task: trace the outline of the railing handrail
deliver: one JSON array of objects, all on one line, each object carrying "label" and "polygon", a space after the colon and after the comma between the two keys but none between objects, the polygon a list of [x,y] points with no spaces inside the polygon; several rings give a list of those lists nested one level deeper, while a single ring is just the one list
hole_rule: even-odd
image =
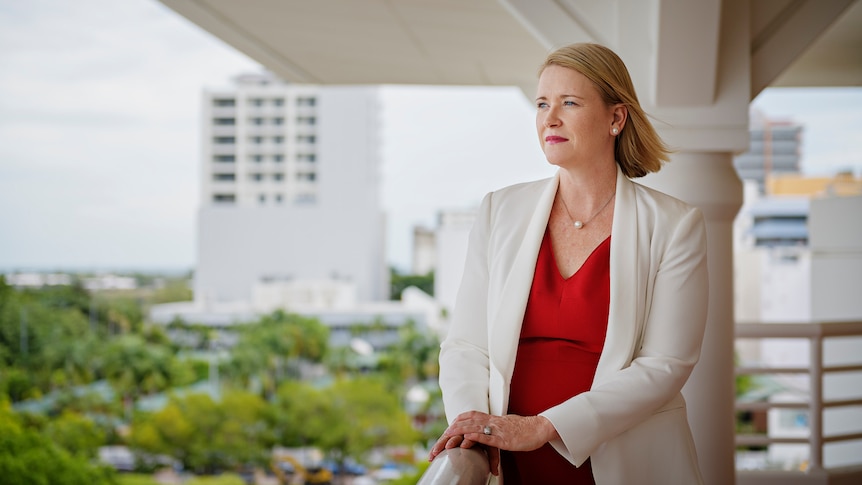
[{"label": "railing handrail", "polygon": [[488,478],[490,473],[487,455],[480,448],[453,448],[444,450],[432,461],[429,467],[422,476],[417,485],[484,485],[488,482]]},{"label": "railing handrail", "polygon": [[736,323],[735,328],[736,338],[803,338],[849,336],[862,336],[862,321],[822,321],[820,322],[794,323],[770,323],[744,322]]}]

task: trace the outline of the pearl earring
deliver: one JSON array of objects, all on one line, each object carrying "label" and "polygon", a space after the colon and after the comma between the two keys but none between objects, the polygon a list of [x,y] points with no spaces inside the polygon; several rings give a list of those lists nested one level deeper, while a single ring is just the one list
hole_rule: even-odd
[{"label": "pearl earring", "polygon": [[612,131],[614,135],[618,134],[619,131],[618,128],[614,127],[612,130]]}]

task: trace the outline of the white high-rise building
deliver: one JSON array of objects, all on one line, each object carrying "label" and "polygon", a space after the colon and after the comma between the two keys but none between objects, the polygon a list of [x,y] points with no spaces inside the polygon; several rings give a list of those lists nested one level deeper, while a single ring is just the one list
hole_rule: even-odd
[{"label": "white high-rise building", "polygon": [[292,85],[266,74],[238,76],[235,88],[206,91],[203,96],[201,195],[198,223],[198,258],[194,285],[196,301],[215,303],[253,301],[260,286],[289,286],[293,292],[307,282],[310,289],[331,283],[331,289],[353,288],[356,301],[384,300],[388,295],[388,277],[384,249],[384,218],[379,199],[380,100],[378,87]]}]

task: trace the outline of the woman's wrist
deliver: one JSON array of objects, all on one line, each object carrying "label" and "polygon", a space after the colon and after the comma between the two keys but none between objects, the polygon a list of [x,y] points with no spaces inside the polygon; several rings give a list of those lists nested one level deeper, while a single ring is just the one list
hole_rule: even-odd
[{"label": "woman's wrist", "polygon": [[551,421],[547,418],[540,415],[534,417],[536,420],[536,428],[540,431],[541,435],[545,442],[550,442],[560,438],[559,434]]}]

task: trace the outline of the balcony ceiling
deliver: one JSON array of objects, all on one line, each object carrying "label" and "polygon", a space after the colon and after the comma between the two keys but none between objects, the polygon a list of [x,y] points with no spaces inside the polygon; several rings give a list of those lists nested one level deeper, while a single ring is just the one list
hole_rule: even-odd
[{"label": "balcony ceiling", "polygon": [[[574,0],[538,0],[534,2],[510,0],[161,0],[166,5],[290,82],[330,84],[398,84],[517,85],[531,93],[538,63],[561,36],[552,34],[562,32],[568,42],[594,40],[614,45],[613,40],[622,27],[612,19],[633,0],[590,2]],[[791,45],[795,28],[806,30],[804,44],[777,67],[771,66],[766,81],[772,86],[862,86],[862,0],[750,0],[751,49],[754,54],[760,45]],[[832,13],[816,27],[801,27],[810,15],[800,13],[800,5],[820,8],[817,2],[832,5]],[[674,0],[651,0],[662,8],[662,18],[681,5]],[[705,2],[713,9],[719,0]],[[775,47],[771,47],[769,58],[774,58]],[[752,96],[763,86],[756,86]]]}]

